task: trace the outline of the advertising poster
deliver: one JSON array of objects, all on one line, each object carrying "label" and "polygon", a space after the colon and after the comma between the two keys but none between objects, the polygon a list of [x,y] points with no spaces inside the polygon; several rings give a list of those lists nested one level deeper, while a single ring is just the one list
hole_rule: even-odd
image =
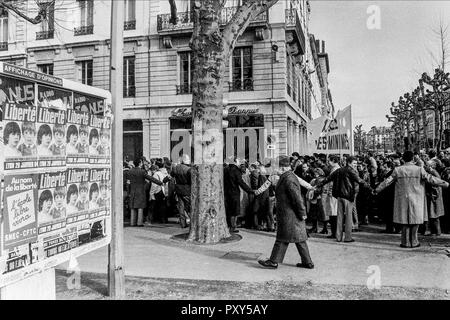
[{"label": "advertising poster", "polygon": [[66,221],[67,215],[66,210],[67,206],[66,199],[67,194],[66,189],[66,170],[53,172],[41,173],[39,175],[38,204],[38,221],[39,235],[45,235],[56,230],[59,230],[66,227]]},{"label": "advertising poster", "polygon": [[29,174],[23,175],[5,176],[4,181],[4,231],[3,250],[13,249],[18,246],[30,243],[37,241],[38,234],[37,229],[36,204],[38,185],[37,175]]},{"label": "advertising poster", "polygon": [[35,94],[34,83],[32,82],[1,76],[0,79],[0,106],[7,102],[14,103],[31,105],[35,105]]},{"label": "advertising poster", "polygon": [[67,168],[67,194],[66,198],[67,206],[66,210],[67,214],[67,226],[70,227],[84,221],[89,221],[89,168]]},{"label": "advertising poster", "polygon": [[48,258],[53,256],[70,250],[78,246],[77,233],[77,228],[70,228],[59,234],[57,234],[44,238],[43,240],[44,258]]},{"label": "advertising poster", "polygon": [[104,165],[110,163],[110,148],[111,144],[110,140],[111,134],[111,121],[110,117],[106,117],[97,115],[91,115],[90,120],[90,129],[91,127],[89,138],[89,164],[95,164]]},{"label": "advertising poster", "polygon": [[70,109],[68,109],[67,112],[66,135],[66,157],[67,165],[89,164],[89,136],[90,132],[89,121],[90,117],[89,113]]},{"label": "advertising poster", "polygon": [[[3,180],[0,190],[0,256],[0,288],[6,286],[67,261],[71,255],[83,254],[107,245],[110,239],[111,163],[111,114],[103,118],[106,102],[110,103],[110,93],[70,81],[0,62],[0,141],[3,145],[0,154],[0,176]],[[90,96],[95,91],[103,97]]]},{"label": "advertising poster", "polygon": [[66,111],[64,108],[58,109],[52,107],[50,108],[44,106],[44,104],[40,103],[37,109],[38,114],[37,119],[37,136],[36,141],[39,167],[44,169],[47,168],[64,167],[66,163],[66,148],[65,143],[66,121]]},{"label": "advertising poster", "polygon": [[31,264],[29,245],[22,245],[15,248],[7,251],[5,255],[4,265],[0,264],[0,274],[5,274],[17,270],[21,269],[30,264]]},{"label": "advertising poster", "polygon": [[2,133],[3,151],[0,155],[0,161],[5,164],[2,169],[6,172],[13,170],[31,169],[38,167],[37,148],[36,141],[37,133],[36,126],[37,112],[37,108],[32,105],[13,103],[8,102],[3,105],[3,120]]},{"label": "advertising poster", "polygon": [[111,168],[92,168],[90,171],[90,201],[89,205],[91,228],[91,239],[93,239],[104,236],[105,232],[105,225],[104,218],[110,214],[110,204],[111,190],[110,186],[111,172]]},{"label": "advertising poster", "polygon": [[73,107],[72,96],[72,92],[45,86],[38,85],[38,105],[48,108],[51,108],[63,110],[72,109]]},{"label": "advertising poster", "polygon": [[103,115],[105,111],[105,99],[88,95],[75,92],[74,93],[74,109],[78,111],[82,111],[91,114],[99,115]]}]

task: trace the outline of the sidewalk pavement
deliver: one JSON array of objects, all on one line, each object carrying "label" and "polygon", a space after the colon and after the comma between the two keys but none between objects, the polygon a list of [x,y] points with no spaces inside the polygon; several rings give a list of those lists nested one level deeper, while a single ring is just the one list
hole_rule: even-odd
[{"label": "sidewalk pavement", "polygon": [[[322,235],[314,235],[308,240],[311,256],[316,268],[312,270],[297,268],[296,263],[300,262],[298,253],[293,243],[288,249],[285,260],[276,270],[264,269],[257,263],[257,259],[269,257],[275,240],[275,233],[240,229],[241,241],[214,245],[197,245],[171,239],[172,236],[189,232],[175,224],[166,224],[149,227],[137,228],[126,227],[124,232],[125,244],[125,275],[152,278],[162,278],[256,282],[285,281],[292,283],[304,283],[309,281],[315,284],[356,285],[366,286],[369,277],[378,266],[381,273],[381,286],[394,286],[415,288],[430,288],[450,290],[450,238],[448,234],[438,238],[421,237],[421,248],[411,249],[403,249],[399,247],[401,235],[390,235],[377,233],[359,232],[354,234],[355,243],[339,243]],[[105,274],[107,270],[107,247],[80,257],[78,261],[82,272],[91,272]],[[67,270],[67,263],[57,267],[62,270]]]}]

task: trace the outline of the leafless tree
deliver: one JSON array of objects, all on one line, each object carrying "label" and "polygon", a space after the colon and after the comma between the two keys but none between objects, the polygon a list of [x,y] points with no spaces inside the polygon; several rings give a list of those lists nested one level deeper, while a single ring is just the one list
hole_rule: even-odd
[{"label": "leafless tree", "polygon": [[[226,221],[224,202],[223,177],[223,115],[224,107],[223,96],[226,65],[238,39],[253,19],[273,6],[279,0],[243,0],[242,4],[222,30],[219,28],[221,13],[227,0],[191,0],[191,12],[193,23],[193,32],[190,44],[192,50],[195,66],[192,91],[193,95],[192,107],[193,111],[193,122],[194,166],[192,172],[192,185],[191,189],[192,211],[191,228],[188,240],[200,243],[216,243],[230,236]],[[177,22],[175,1],[169,0],[173,22]]]}]

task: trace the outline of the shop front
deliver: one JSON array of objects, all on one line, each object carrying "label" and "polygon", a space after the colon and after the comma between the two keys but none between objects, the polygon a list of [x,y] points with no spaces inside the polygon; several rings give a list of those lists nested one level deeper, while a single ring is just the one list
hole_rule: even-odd
[{"label": "shop front", "polygon": [[[286,113],[286,108],[277,107],[272,104],[250,104],[228,105],[228,128],[224,129],[224,142],[223,155],[224,159],[235,157],[245,159],[251,163],[257,160],[265,162],[267,158],[272,158],[280,154],[284,154],[300,147],[302,131],[300,121],[295,122]],[[192,131],[192,112],[190,107],[177,107],[173,108],[151,108],[150,113],[150,135],[149,158],[170,157],[174,162],[183,154],[189,154],[193,160]],[[146,140],[144,136],[144,145]]]}]

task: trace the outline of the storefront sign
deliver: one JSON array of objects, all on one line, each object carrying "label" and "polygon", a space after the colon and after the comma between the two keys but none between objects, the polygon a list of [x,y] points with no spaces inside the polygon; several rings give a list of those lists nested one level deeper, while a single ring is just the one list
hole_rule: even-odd
[{"label": "storefront sign", "polygon": [[[231,115],[243,115],[258,114],[259,112],[259,108],[256,108],[248,109],[237,106],[230,106],[232,107],[228,107],[228,114]],[[192,117],[192,109],[190,108],[177,108],[172,112],[172,116],[175,117]]]}]

